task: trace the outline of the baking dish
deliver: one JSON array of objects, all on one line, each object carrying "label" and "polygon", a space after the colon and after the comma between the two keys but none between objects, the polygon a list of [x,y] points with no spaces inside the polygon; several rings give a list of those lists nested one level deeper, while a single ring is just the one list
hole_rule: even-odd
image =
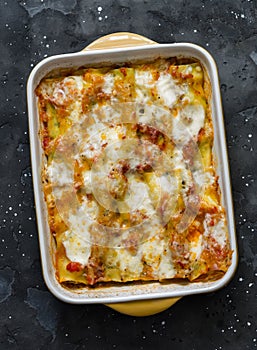
[{"label": "baking dish", "polygon": [[[198,46],[186,43],[176,44],[156,44],[147,39],[147,45],[137,46],[140,42],[140,37],[132,36],[133,40],[129,44],[133,47],[128,47],[128,42],[124,41],[126,34],[122,33],[115,36],[109,36],[108,39],[100,42],[101,50],[92,50],[92,45],[84,52],[54,56],[46,59],[37,65],[31,73],[28,83],[28,99],[29,119],[32,165],[35,200],[37,215],[40,246],[44,278],[47,285],[51,292],[61,300],[72,303],[111,303],[126,302],[135,300],[169,298],[178,298],[185,295],[209,292],[216,290],[227,284],[236,269],[237,254],[233,213],[227,157],[219,86],[216,66],[211,56],[205,50]],[[212,112],[215,136],[214,147],[214,153],[217,157],[219,181],[222,192],[222,201],[227,213],[227,219],[231,245],[233,252],[232,263],[227,272],[220,280],[209,282],[179,283],[171,282],[164,284],[154,282],[140,285],[124,285],[104,287],[93,289],[84,288],[69,290],[61,286],[55,278],[55,272],[51,255],[51,242],[47,219],[47,215],[41,187],[41,161],[42,153],[38,133],[39,127],[37,111],[36,98],[34,91],[40,80],[52,70],[60,68],[72,68],[80,66],[127,62],[127,61],[153,59],[160,56],[164,58],[174,56],[199,59],[208,74],[212,87]],[[107,43],[112,45],[121,46],[121,42],[125,42],[125,47],[107,49],[102,47]]]}]

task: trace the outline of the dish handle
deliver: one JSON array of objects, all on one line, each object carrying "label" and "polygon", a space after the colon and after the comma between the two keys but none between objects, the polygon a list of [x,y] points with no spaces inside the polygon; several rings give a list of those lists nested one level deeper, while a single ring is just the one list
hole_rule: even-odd
[{"label": "dish handle", "polygon": [[116,33],[110,34],[99,38],[94,41],[87,46],[81,51],[98,50],[110,49],[119,48],[125,48],[146,45],[152,45],[157,43],[153,41],[152,40],[140,35],[132,33],[126,32],[118,32]]},{"label": "dish handle", "polygon": [[140,317],[153,315],[161,312],[164,311],[176,303],[180,298],[179,297],[177,298],[173,298],[155,299],[135,301],[119,303],[105,304],[107,306],[121,313],[126,315]]}]

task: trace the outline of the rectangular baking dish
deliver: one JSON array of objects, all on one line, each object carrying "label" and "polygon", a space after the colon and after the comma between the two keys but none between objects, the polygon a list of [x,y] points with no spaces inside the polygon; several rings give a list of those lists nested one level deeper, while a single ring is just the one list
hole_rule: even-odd
[{"label": "rectangular baking dish", "polygon": [[[173,44],[152,44],[145,46],[138,46],[126,48],[101,49],[69,54],[58,55],[45,59],[34,68],[30,75],[27,86],[31,156],[34,191],[40,248],[44,280],[49,289],[55,296],[63,301],[71,303],[112,303],[161,298],[176,298],[188,295],[210,292],[220,289],[227,284],[234,274],[237,263],[237,251],[229,171],[224,128],[220,91],[216,65],[210,54],[204,49],[196,45],[188,43],[177,43]],[[205,282],[175,282],[163,283],[155,282],[138,285],[128,284],[115,285],[106,287],[69,289],[65,288],[56,280],[54,267],[51,254],[51,236],[49,230],[47,218],[47,212],[41,185],[41,173],[42,151],[39,136],[39,122],[35,89],[39,83],[50,71],[62,68],[74,68],[82,66],[98,66],[142,60],[150,60],[160,57],[167,58],[174,56],[188,58],[194,58],[200,61],[209,77],[212,88],[212,99],[211,103],[214,132],[214,153],[217,165],[217,172],[222,193],[222,203],[226,210],[229,236],[233,252],[231,265],[225,275],[220,280]]]}]

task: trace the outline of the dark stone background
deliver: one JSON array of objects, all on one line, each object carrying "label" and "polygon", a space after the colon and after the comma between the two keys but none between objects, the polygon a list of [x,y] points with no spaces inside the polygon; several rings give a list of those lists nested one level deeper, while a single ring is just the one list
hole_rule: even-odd
[{"label": "dark stone background", "polygon": [[[202,0],[188,1],[98,0],[0,0],[0,68],[1,72],[0,117],[0,162],[1,166],[0,223],[0,349],[160,349],[219,350],[254,349],[257,345],[257,279],[256,168],[257,84],[257,4],[256,0]],[[78,51],[100,36],[116,31],[129,31],[144,35],[158,42],[192,42],[207,48],[215,59],[219,69],[232,182],[240,260],[237,272],[231,283],[225,288],[212,294],[186,297],[163,313],[145,318],[138,318],[121,315],[102,305],[70,305],[60,302],[48,292],[42,278],[33,197],[28,132],[26,97],[26,82],[31,69],[45,57],[55,54]]]}]

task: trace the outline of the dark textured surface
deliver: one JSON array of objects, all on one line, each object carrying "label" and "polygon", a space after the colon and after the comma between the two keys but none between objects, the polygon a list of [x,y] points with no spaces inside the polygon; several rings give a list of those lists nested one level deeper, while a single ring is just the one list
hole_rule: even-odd
[{"label": "dark textured surface", "polygon": [[[200,349],[209,350],[222,349],[229,350],[254,349],[257,345],[257,257],[256,222],[257,188],[256,183],[257,109],[257,4],[255,0],[180,1],[104,0],[95,1],[69,0],[0,0],[0,68],[1,72],[0,157],[1,170],[0,227],[0,349],[157,349]],[[237,272],[231,283],[224,289],[208,295],[186,297],[163,313],[145,318],[138,318],[121,315],[102,305],[68,305],[57,300],[47,290],[42,278],[33,197],[30,162],[25,88],[28,76],[33,66],[45,57],[53,54],[78,51],[98,37],[116,31],[129,31],[144,35],[158,42],[192,42],[207,48],[214,57],[219,69],[230,163],[240,260]]]}]

